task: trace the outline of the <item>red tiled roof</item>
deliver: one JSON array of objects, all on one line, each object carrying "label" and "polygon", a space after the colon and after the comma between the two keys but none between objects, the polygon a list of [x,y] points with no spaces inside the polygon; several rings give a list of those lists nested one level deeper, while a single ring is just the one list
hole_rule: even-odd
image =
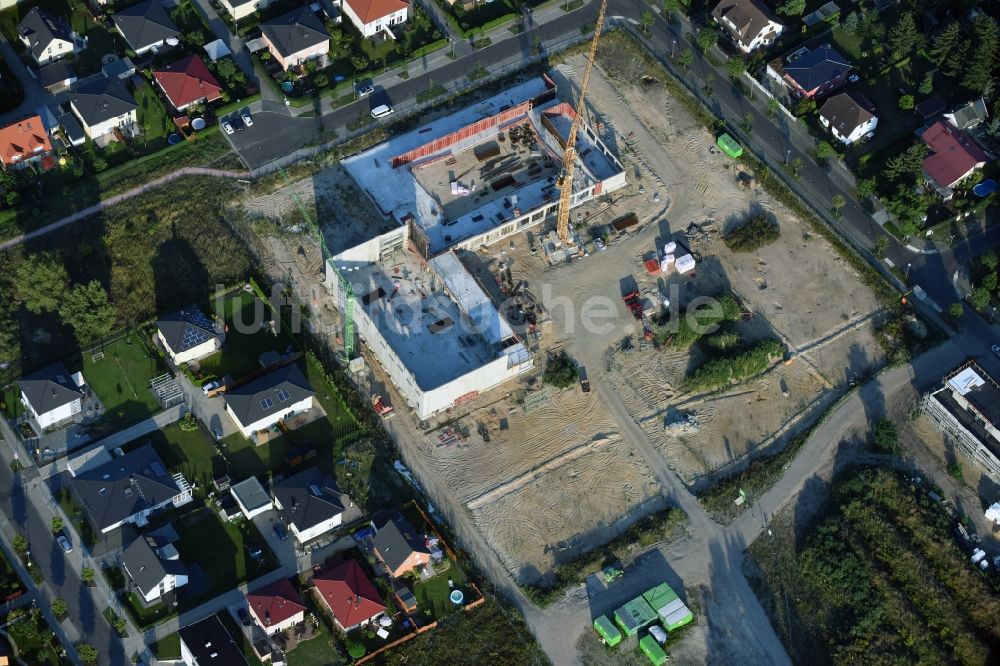
[{"label": "red tiled roof", "polygon": [[211,102],[220,98],[222,89],[199,56],[189,56],[154,72],[153,75],[175,108],[180,108],[203,99]]},{"label": "red tiled roof", "polygon": [[342,627],[349,628],[362,623],[385,611],[379,592],[366,576],[357,562],[353,560],[347,560],[314,577],[313,581],[318,591],[329,606],[335,617]]},{"label": "red tiled roof", "polygon": [[[5,165],[10,165],[18,161],[32,157],[39,152],[48,152],[52,150],[48,135],[40,117],[36,115],[17,122],[0,129],[0,161]],[[36,152],[38,148],[42,149]]]},{"label": "red tiled roof", "polygon": [[923,160],[923,168],[937,183],[945,187],[952,186],[979,163],[987,161],[987,157],[980,147],[963,131],[950,126],[942,121],[937,121],[922,133],[922,139],[934,153]]},{"label": "red tiled roof", "polygon": [[368,24],[405,8],[409,7],[409,3],[402,0],[345,0],[351,9],[364,24]]},{"label": "red tiled roof", "polygon": [[250,609],[264,627],[280,624],[282,622],[305,610],[300,594],[286,577],[245,595]]}]

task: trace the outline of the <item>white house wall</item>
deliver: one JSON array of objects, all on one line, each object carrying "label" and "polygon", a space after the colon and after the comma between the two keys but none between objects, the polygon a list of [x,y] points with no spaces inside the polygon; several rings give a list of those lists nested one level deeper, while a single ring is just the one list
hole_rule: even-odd
[{"label": "white house wall", "polygon": [[363,23],[353,10],[348,2],[344,2],[341,6],[343,12],[364,37],[372,37],[379,33],[383,28],[405,22],[407,18],[407,11],[406,7],[369,23]]},{"label": "white house wall", "polygon": [[75,114],[80,121],[87,136],[93,139],[103,136],[110,133],[117,127],[125,127],[136,123],[136,111],[133,110],[126,114],[105,121],[92,126],[87,125],[79,115]]},{"label": "white house wall", "polygon": [[71,418],[81,411],[81,400],[77,399],[60,407],[42,414],[38,414],[22,393],[22,402],[29,410],[40,426],[44,429],[63,421]]},{"label": "white house wall", "polygon": [[176,355],[159,330],[157,334],[163,347],[168,353],[175,364],[179,365],[202,358],[215,352],[221,348],[221,343],[218,337],[214,337],[197,346],[180,353]]},{"label": "white house wall", "polygon": [[304,611],[300,611],[287,619],[279,623],[265,626],[260,618],[254,612],[254,617],[257,621],[257,624],[264,630],[267,635],[273,635],[292,628],[295,625],[304,621]]},{"label": "white house wall", "polygon": [[226,411],[230,416],[244,437],[250,438],[256,432],[270,428],[282,420],[294,414],[306,411],[312,407],[312,395],[300,401],[292,404],[283,410],[258,421],[244,426],[236,416],[228,405],[226,405]]},{"label": "white house wall", "polygon": [[342,522],[342,514],[339,514],[324,522],[313,526],[306,530],[298,530],[294,524],[291,525],[292,532],[300,543],[304,544],[340,526]]}]

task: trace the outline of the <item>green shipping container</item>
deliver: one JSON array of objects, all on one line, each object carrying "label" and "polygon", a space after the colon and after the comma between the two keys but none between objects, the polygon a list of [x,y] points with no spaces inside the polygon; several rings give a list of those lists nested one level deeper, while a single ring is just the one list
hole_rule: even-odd
[{"label": "green shipping container", "polygon": [[654,610],[658,611],[666,606],[672,601],[679,597],[666,583],[662,583],[646,591],[642,596]]},{"label": "green shipping container", "polygon": [[639,644],[640,648],[649,659],[654,666],[660,666],[668,661],[668,656],[652,636],[648,635],[640,640]]},{"label": "green shipping container", "polygon": [[616,622],[626,636],[633,636],[640,630],[650,625],[658,619],[657,614],[647,602],[641,597],[637,597],[615,611],[614,616]]},{"label": "green shipping container", "polygon": [[669,616],[662,618],[664,626],[666,627],[668,631],[673,631],[689,623],[693,620],[693,614],[685,605],[683,608],[672,613]]},{"label": "green shipping container", "polygon": [[718,137],[717,144],[720,149],[729,156],[735,159],[741,156],[743,152],[743,149],[741,145],[727,133],[724,133]]},{"label": "green shipping container", "polygon": [[622,641],[622,634],[610,619],[606,615],[602,615],[594,620],[593,625],[595,629],[605,643],[609,646],[616,646]]}]

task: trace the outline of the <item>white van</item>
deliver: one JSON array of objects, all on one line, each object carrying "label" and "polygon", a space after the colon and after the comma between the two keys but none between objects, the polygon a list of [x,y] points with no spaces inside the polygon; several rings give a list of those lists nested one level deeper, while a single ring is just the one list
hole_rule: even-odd
[{"label": "white van", "polygon": [[394,112],[393,108],[388,105],[384,104],[376,107],[371,110],[371,114],[373,118],[381,118],[390,115]]}]

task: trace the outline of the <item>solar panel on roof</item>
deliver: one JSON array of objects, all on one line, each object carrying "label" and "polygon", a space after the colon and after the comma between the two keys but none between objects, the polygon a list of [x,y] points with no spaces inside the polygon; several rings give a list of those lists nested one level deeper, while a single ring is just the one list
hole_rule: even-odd
[{"label": "solar panel on roof", "polygon": [[261,407],[265,410],[270,409],[273,405],[273,401],[268,397],[266,397],[260,400]]},{"label": "solar panel on roof", "polygon": [[284,389],[278,389],[276,393],[279,402],[287,401],[291,397],[289,392]]}]

